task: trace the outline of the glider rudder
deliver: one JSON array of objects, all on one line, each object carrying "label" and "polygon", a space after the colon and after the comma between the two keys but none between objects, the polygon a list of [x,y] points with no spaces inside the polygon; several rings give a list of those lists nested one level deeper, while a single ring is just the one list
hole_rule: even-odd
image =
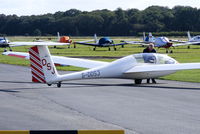
[{"label": "glider rudder", "polygon": [[52,84],[52,83],[58,76],[58,74],[54,64],[50,55],[50,53],[47,46],[34,46],[29,49],[30,58],[30,62],[32,77],[32,81],[34,82],[43,83]]}]

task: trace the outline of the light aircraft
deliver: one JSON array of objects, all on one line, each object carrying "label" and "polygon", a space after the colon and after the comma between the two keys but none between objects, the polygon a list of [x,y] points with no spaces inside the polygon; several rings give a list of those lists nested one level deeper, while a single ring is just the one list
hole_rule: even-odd
[{"label": "light aircraft", "polygon": [[110,37],[106,37],[100,38],[98,41],[96,34],[94,36],[94,42],[96,43],[87,43],[92,41],[91,40],[87,41],[75,42],[77,44],[86,45],[90,46],[94,46],[93,50],[95,51],[96,49],[96,47],[108,47],[109,52],[111,50],[110,47],[113,47],[116,52],[116,49],[117,51],[116,46],[120,46],[124,47],[124,45],[128,43],[125,42],[117,44],[114,44],[114,41],[109,38]]},{"label": "light aircraft", "polygon": [[[135,54],[124,57],[112,62],[95,61],[82,59],[71,58],[56,56],[51,56],[47,45],[52,45],[47,43],[46,45],[42,44],[37,44],[29,49],[29,53],[11,52],[5,52],[2,54],[6,55],[15,56],[23,58],[30,59],[31,70],[32,76],[32,82],[46,83],[49,87],[53,84],[57,84],[57,87],[61,87],[61,82],[64,81],[76,80],[85,79],[95,79],[110,78],[133,79],[135,80],[135,84],[141,84],[143,79],[151,78],[155,78],[167,75],[174,73],[179,70],[196,69],[200,69],[200,63],[179,63],[174,59],[168,56],[163,54],[153,53],[145,53]],[[76,66],[81,67],[88,68],[87,70],[61,75],[59,75],[55,67],[55,64],[68,65]]]},{"label": "light aircraft", "polygon": [[[56,42],[64,43],[68,43],[68,48],[70,48],[70,46],[72,43],[72,41],[69,36],[60,36],[60,34],[61,33],[57,32],[57,41]],[[47,42],[45,40],[41,40],[38,38],[36,38],[36,42]],[[48,38],[48,40],[51,40],[51,38]],[[56,46],[53,47],[56,48]],[[74,47],[75,49],[75,44]]]},{"label": "light aircraft", "polygon": [[[4,51],[5,53],[7,51],[6,47],[7,48],[11,49],[9,50],[12,51],[11,47],[26,46],[27,44],[31,44],[34,45],[38,44],[37,40],[36,42],[10,42],[7,38],[3,37],[0,37],[0,46],[1,48],[5,48]],[[42,41],[38,41],[42,44],[47,44],[45,43],[59,45],[61,44],[70,45],[70,43],[64,42],[52,42]]]},{"label": "light aircraft", "polygon": [[0,46],[1,48],[5,48],[4,51],[7,51],[6,48],[10,48],[9,49],[11,52],[12,50],[9,44],[10,41],[6,38],[4,37],[0,37]]},{"label": "light aircraft", "polygon": [[[168,53],[170,48],[173,47],[173,43],[171,42],[170,41],[167,37],[155,37],[151,34],[153,33],[149,33],[149,35],[147,36],[145,36],[145,32],[143,32],[143,41],[123,41],[121,42],[125,42],[129,44],[139,44],[143,46],[145,46],[151,43],[153,43],[155,47],[160,48],[164,48],[166,49],[166,53]],[[170,53],[173,53],[173,50],[170,50]]]},{"label": "light aircraft", "polygon": [[175,44],[175,46],[182,46],[187,45],[189,50],[191,44],[192,45],[200,45],[200,35],[199,35],[192,37],[191,36],[189,31],[187,32],[188,40],[189,41],[181,41],[177,40],[179,41],[173,40],[171,41],[180,43],[182,44]]}]

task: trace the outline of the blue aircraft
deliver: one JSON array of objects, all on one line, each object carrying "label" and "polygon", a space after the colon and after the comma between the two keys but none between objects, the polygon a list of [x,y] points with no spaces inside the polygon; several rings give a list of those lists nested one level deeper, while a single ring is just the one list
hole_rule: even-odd
[{"label": "blue aircraft", "polygon": [[74,42],[77,44],[86,45],[90,46],[94,46],[93,50],[95,51],[96,49],[96,47],[108,47],[109,52],[111,50],[110,47],[113,47],[116,52],[116,49],[117,51],[116,46],[120,46],[124,47],[125,44],[129,44],[125,42],[117,44],[114,44],[114,41],[109,38],[110,37],[106,37],[100,38],[98,41],[96,34],[94,36],[94,40],[92,40],[92,41],[96,42],[94,43],[88,43],[91,42],[91,40],[89,40],[89,41]]}]

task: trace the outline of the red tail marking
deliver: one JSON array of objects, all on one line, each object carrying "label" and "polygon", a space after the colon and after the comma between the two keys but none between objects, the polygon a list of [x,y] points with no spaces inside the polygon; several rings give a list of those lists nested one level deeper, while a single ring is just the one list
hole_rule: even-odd
[{"label": "red tail marking", "polygon": [[46,83],[43,71],[41,60],[39,56],[39,51],[37,46],[33,46],[35,47],[31,47],[29,51],[30,57],[31,69],[32,77],[32,81],[35,82],[42,83]]}]

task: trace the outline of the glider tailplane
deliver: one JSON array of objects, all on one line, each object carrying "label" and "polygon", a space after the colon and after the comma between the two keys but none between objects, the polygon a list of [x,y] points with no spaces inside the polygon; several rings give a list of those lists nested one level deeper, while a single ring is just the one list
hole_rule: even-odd
[{"label": "glider tailplane", "polygon": [[32,80],[33,82],[44,83],[50,84],[54,83],[54,82],[58,76],[58,74],[52,59],[48,48],[47,46],[34,46],[29,49],[30,61],[31,70],[32,76]]}]

